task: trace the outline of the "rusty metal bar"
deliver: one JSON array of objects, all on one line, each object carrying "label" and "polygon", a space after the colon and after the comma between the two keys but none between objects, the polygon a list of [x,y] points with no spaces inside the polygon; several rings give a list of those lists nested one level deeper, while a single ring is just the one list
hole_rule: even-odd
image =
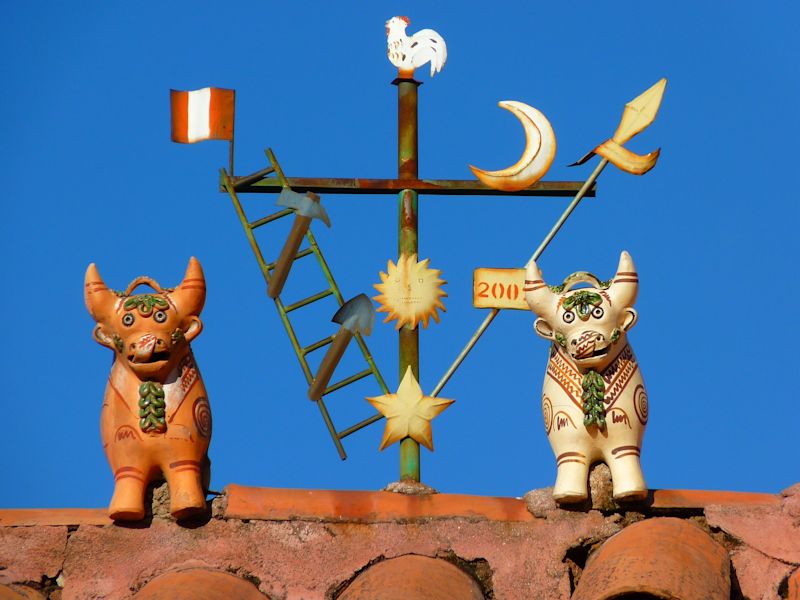
[{"label": "rusty metal bar", "polygon": [[[478,180],[421,180],[415,177],[403,179],[327,178],[286,178],[286,184],[295,191],[303,193],[308,191],[325,194],[396,194],[405,189],[410,189],[420,194],[433,195],[458,195],[462,196],[477,195],[510,197],[524,196],[571,197],[581,188],[583,182],[571,181],[540,181],[525,189],[515,192],[505,192],[490,188]],[[236,191],[246,193],[279,193],[283,186],[281,180],[275,177],[262,179],[253,183],[237,185]],[[596,196],[596,186],[592,186],[585,195],[590,198]]]},{"label": "rusty metal bar", "polygon": [[[418,191],[413,186],[418,180],[418,90],[420,83],[412,78],[398,78],[392,82],[398,88],[398,181],[399,193],[398,254],[418,254]],[[402,380],[409,367],[415,377],[419,382],[419,328],[404,324],[398,332],[399,344],[399,380]],[[419,442],[409,437],[400,440],[400,479],[420,482],[420,453]]]}]

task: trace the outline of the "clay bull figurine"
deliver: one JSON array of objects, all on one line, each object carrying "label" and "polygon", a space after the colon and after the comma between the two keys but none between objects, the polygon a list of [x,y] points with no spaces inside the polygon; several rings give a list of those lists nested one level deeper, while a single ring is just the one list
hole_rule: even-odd
[{"label": "clay bull figurine", "polygon": [[[88,267],[85,278],[85,302],[90,313],[97,323],[92,335],[96,341],[114,351],[114,360],[106,389],[101,416],[101,431],[103,446],[115,478],[115,489],[109,508],[110,518],[117,520],[138,520],[144,517],[144,498],[148,483],[164,476],[168,482],[171,501],[170,512],[177,518],[186,518],[203,511],[206,506],[204,487],[208,485],[208,449],[211,433],[211,414],[205,388],[196,366],[189,344],[203,329],[199,316],[205,300],[206,286],[201,264],[192,257],[183,280],[175,290],[162,288],[155,280],[145,276],[135,279],[123,293],[107,289],[94,263]],[[139,285],[149,285],[155,293],[131,295]]]},{"label": "clay bull figurine", "polygon": [[[602,282],[589,273],[581,272],[570,275],[561,286],[550,287],[545,283],[535,262],[529,263],[526,273],[525,299],[538,318],[533,326],[537,334],[552,342],[542,393],[542,406],[545,428],[557,461],[557,478],[553,493],[555,500],[564,503],[584,501],[588,497],[587,482],[590,465],[604,461],[611,471],[614,499],[637,499],[646,496],[647,489],[640,466],[640,453],[644,431],[648,418],[648,400],[640,369],[625,335],[639,318],[633,307],[638,289],[638,276],[630,254],[622,251],[617,272],[612,282]],[[572,289],[580,283],[589,283],[591,287]]]}]

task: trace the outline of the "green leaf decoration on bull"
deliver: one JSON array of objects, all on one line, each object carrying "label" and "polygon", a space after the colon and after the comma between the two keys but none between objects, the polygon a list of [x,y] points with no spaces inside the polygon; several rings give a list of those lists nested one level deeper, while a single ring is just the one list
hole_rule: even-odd
[{"label": "green leaf decoration on bull", "polygon": [[582,398],[583,403],[582,408],[584,415],[584,424],[587,428],[593,425],[597,425],[602,430],[606,428],[606,412],[603,400],[605,391],[605,383],[601,375],[593,370],[589,370],[584,376],[582,382],[583,393]]},{"label": "green leaf decoration on bull", "polygon": [[146,317],[153,313],[154,310],[166,310],[170,306],[164,297],[148,294],[129,297],[123,304],[123,309],[127,311],[137,309],[141,316]]},{"label": "green leaf decoration on bull", "polygon": [[167,429],[165,414],[166,410],[165,393],[161,384],[150,381],[145,381],[139,387],[139,405],[140,429],[145,433],[164,433]]},{"label": "green leaf decoration on bull", "polygon": [[562,305],[565,310],[571,310],[575,308],[578,317],[583,321],[588,320],[591,315],[592,309],[602,303],[602,297],[597,293],[587,290],[580,290],[565,298]]}]

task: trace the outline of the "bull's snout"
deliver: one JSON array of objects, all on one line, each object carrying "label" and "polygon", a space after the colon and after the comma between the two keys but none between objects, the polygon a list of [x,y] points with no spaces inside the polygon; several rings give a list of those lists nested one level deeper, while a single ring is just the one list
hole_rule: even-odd
[{"label": "bull's snout", "polygon": [[129,360],[134,363],[148,363],[167,359],[169,354],[166,342],[162,339],[152,334],[145,334],[139,338],[136,342],[130,344]]},{"label": "bull's snout", "polygon": [[603,333],[593,330],[586,330],[570,340],[569,345],[570,354],[576,359],[584,359],[589,358],[607,353],[608,349],[607,337]]}]

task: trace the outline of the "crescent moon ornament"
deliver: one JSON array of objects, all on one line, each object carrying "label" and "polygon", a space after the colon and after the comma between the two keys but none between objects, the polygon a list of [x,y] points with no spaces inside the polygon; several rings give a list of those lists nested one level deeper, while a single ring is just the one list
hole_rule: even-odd
[{"label": "crescent moon ornament", "polygon": [[556,147],[556,141],[553,129],[546,117],[538,110],[526,104],[516,101],[501,101],[497,105],[509,111],[517,117],[523,126],[526,137],[526,146],[522,156],[518,162],[512,166],[505,169],[494,171],[487,171],[471,165],[469,167],[475,176],[482,182],[489,187],[503,191],[518,191],[528,187],[542,178],[551,166],[555,155]]}]

